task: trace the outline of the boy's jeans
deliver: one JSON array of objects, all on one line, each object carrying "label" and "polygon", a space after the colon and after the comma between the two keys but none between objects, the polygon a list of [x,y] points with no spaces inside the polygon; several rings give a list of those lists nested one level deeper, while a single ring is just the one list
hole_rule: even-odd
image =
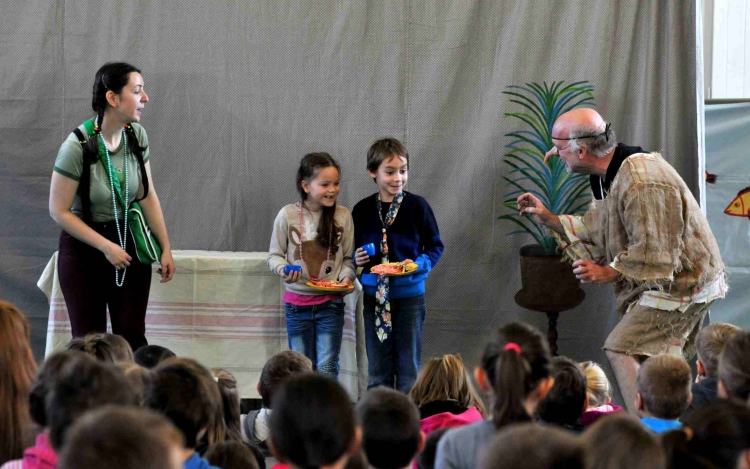
[{"label": "boy's jeans", "polygon": [[409,391],[416,381],[421,361],[422,327],[426,314],[426,309],[424,295],[409,298],[391,299],[392,333],[381,343],[376,334],[375,317],[375,297],[365,294],[363,314],[369,378],[368,389],[382,385],[394,388],[405,393]]},{"label": "boy's jeans", "polygon": [[320,305],[306,306],[298,306],[284,302],[289,349],[302,353],[312,361],[313,369],[337,378],[339,371],[339,358],[342,340],[344,323],[344,303],[343,299],[329,301]]}]

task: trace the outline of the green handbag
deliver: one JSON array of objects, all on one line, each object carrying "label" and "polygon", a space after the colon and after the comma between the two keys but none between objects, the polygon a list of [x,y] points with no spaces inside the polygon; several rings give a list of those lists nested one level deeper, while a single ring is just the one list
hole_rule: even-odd
[{"label": "green handbag", "polygon": [[[130,205],[127,211],[128,230],[135,248],[139,262],[146,264],[151,264],[160,260],[162,253],[161,247],[149,228],[141,207],[138,202],[133,201]],[[119,183],[113,184],[118,199],[123,207],[127,206]],[[83,123],[90,138],[94,134],[93,123],[91,119]],[[102,149],[100,148],[100,159],[104,165],[104,157]],[[110,175],[105,167],[105,172],[109,179]],[[79,137],[83,146],[85,141]]]}]

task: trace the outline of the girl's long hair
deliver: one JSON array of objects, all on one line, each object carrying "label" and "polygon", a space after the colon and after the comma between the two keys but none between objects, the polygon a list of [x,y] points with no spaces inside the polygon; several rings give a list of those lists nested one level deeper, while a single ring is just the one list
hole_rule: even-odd
[{"label": "girl's long hair", "polygon": [[2,409],[0,413],[0,465],[11,459],[22,458],[24,449],[31,444],[31,419],[29,411],[29,395],[36,370],[36,365],[30,345],[30,330],[24,315],[10,303],[0,301],[0,405]]},{"label": "girl's long hair", "polygon": [[485,407],[476,391],[469,374],[459,355],[447,354],[442,357],[431,359],[424,364],[414,385],[408,395],[418,408],[428,403],[438,401],[455,401],[464,408],[476,407],[482,415],[486,416]]},{"label": "girl's long hair", "polygon": [[210,370],[216,382],[221,396],[223,407],[223,418],[226,428],[226,441],[233,441],[242,442],[240,398],[235,377],[231,373],[226,370],[218,368]]},{"label": "girl's long hair", "polygon": [[[328,167],[333,167],[341,174],[340,166],[330,154],[324,152],[308,153],[301,159],[296,178],[296,186],[302,201],[306,200],[308,194],[304,190],[302,186],[302,181],[310,182],[318,173],[321,170]],[[336,244],[336,234],[340,229],[335,223],[334,217],[337,203],[330,207],[323,207],[317,233],[317,241],[325,248],[329,248]]]},{"label": "girl's long hair", "polygon": [[523,323],[515,322],[500,327],[496,333],[494,341],[488,344],[481,360],[481,365],[493,387],[492,419],[497,428],[516,422],[527,421],[532,419],[525,407],[526,398],[541,382],[550,375],[549,369],[550,355],[547,340],[533,327]]}]

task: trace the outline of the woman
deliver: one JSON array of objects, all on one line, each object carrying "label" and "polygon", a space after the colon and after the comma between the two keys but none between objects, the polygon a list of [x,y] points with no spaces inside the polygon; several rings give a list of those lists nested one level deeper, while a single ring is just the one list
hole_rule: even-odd
[{"label": "woman", "polygon": [[147,99],[140,70],[127,63],[107,63],[97,71],[93,91],[92,107],[97,114],[94,119],[83,124],[63,142],[56,160],[51,183],[49,206],[51,216],[62,229],[59,242],[58,269],[61,288],[66,302],[74,338],[106,330],[106,311],[108,306],[113,333],[123,336],[134,350],[147,343],[145,336],[145,317],[151,279],[151,266],[140,262],[135,254],[134,243],[126,228],[126,209],[120,200],[127,199],[127,205],[138,200],[148,224],[161,248],[161,283],[172,279],[175,267],[159,200],[152,183],[147,134],[139,123]]},{"label": "woman", "polygon": [[30,330],[27,321],[21,312],[8,302],[0,302],[0,405],[2,409],[0,413],[0,465],[9,460],[21,458],[25,448],[33,444],[33,432],[28,402],[29,394],[36,369],[36,364],[29,344]]}]

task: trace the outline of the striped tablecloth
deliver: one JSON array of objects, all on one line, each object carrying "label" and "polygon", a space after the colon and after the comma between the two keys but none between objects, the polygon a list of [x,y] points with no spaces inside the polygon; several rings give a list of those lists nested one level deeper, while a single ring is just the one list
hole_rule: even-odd
[{"label": "striped tablecloth", "polygon": [[[242,398],[259,398],[256,387],[264,363],[275,353],[288,348],[285,318],[281,298],[284,289],[282,280],[267,269],[265,252],[172,251],[177,269],[173,281],[163,284],[159,283],[160,276],[154,273],[146,318],[146,336],[150,344],[162,345],[174,351],[177,355],[194,358],[208,368],[224,368],[231,372],[237,379]],[[367,364],[363,336],[361,286],[357,281],[355,291],[345,297],[345,325],[340,360],[340,381],[355,401],[367,385]],[[57,267],[57,253],[54,253],[37,284],[48,297],[50,305],[46,347],[46,354],[62,349],[72,337],[67,310],[58,281]]]}]

